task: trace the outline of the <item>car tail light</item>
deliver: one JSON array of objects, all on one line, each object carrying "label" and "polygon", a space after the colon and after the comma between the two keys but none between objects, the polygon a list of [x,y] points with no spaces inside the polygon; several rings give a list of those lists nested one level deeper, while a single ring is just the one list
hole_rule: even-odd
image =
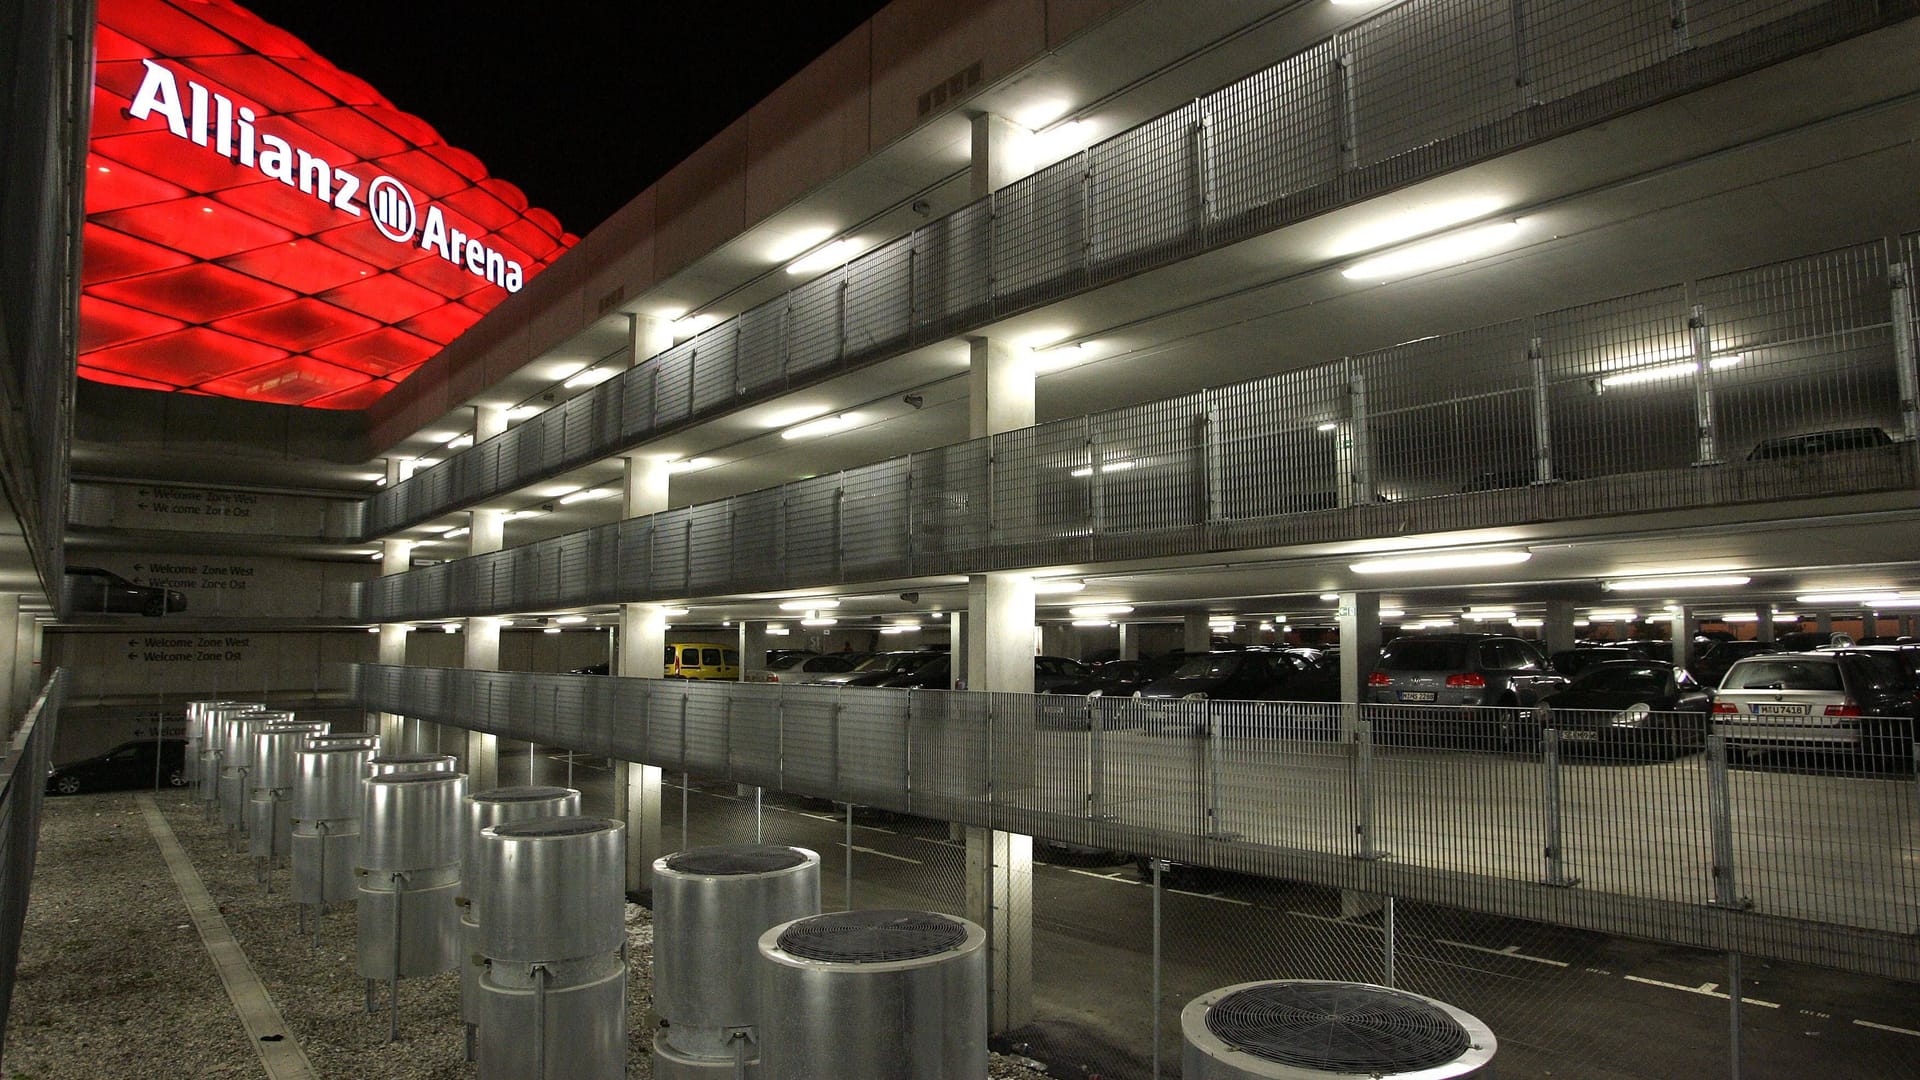
[{"label": "car tail light", "polygon": [[1368,686],[1381,687],[1391,685],[1391,677],[1385,673],[1376,671],[1372,673],[1368,676]]},{"label": "car tail light", "polygon": [[1487,685],[1484,677],[1478,673],[1471,672],[1449,675],[1445,681],[1445,685],[1449,687],[1483,687]]},{"label": "car tail light", "polygon": [[1862,713],[1858,705],[1850,702],[1845,704],[1825,706],[1825,715],[1831,717],[1860,717]]},{"label": "car tail light", "polygon": [[1728,702],[1715,702],[1712,707],[1713,714],[1738,714],[1740,711],[1738,705]]},{"label": "car tail light", "polygon": [[765,678],[768,683],[779,683],[779,676],[772,674],[768,674]]}]

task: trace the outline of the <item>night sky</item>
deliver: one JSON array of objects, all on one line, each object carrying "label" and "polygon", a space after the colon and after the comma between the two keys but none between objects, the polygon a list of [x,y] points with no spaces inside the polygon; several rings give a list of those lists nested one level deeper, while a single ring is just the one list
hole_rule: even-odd
[{"label": "night sky", "polygon": [[883,0],[812,0],[795,4],[548,0],[493,6],[386,0],[240,0],[258,16],[294,34],[342,69],[366,80],[401,108],[430,122],[451,145],[476,153],[492,173],[521,187],[534,205],[553,211],[568,230],[583,235],[884,5]]}]

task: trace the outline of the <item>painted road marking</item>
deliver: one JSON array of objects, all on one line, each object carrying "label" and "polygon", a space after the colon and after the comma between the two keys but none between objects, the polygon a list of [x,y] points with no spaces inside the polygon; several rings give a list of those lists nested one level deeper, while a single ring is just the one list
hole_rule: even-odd
[{"label": "painted road marking", "polygon": [[[894,854],[867,847],[854,845],[852,851],[870,854],[893,860],[916,865],[924,865],[921,860]],[[836,846],[846,847],[844,842]]]},{"label": "painted road marking", "polygon": [[1253,907],[1252,902],[1227,897],[1218,893],[1209,894],[1170,888],[1166,891],[1181,895],[1198,898],[1213,900],[1239,906]]},{"label": "painted road marking", "polygon": [[1852,1022],[1856,1025],[1872,1029],[1907,1035],[1916,1037],[1920,1037],[1920,1030],[1916,1030],[1856,1019]]},{"label": "painted road marking", "polygon": [[1384,933],[1384,928],[1377,926],[1372,926],[1343,918],[1327,916],[1295,910],[1289,910],[1285,913],[1294,916],[1379,933]]},{"label": "painted road marking", "polygon": [[1446,939],[1433,939],[1439,944],[1450,946],[1493,955],[1513,958],[1541,964],[1564,968],[1568,967],[1569,963],[1520,953],[1518,945],[1510,946],[1504,949],[1494,949]]},{"label": "painted road marking", "polygon": [[[1720,984],[1711,982],[1703,983],[1696,987],[1688,986],[1631,975],[1627,975],[1622,977],[1629,981],[1727,1000],[1731,998],[1730,994],[1722,992],[1718,989]],[[1743,1003],[1756,1006],[1775,1009],[1781,1008],[1780,1004],[1743,996]]]},{"label": "painted road marking", "polygon": [[947,839],[928,837],[921,837],[917,836],[910,838],[923,843],[945,846],[958,849],[964,848],[964,844]]},{"label": "painted road marking", "polygon": [[1105,873],[1069,867],[1053,866],[1052,869],[1087,877],[1133,885],[1141,885],[1146,883],[1114,873]]}]

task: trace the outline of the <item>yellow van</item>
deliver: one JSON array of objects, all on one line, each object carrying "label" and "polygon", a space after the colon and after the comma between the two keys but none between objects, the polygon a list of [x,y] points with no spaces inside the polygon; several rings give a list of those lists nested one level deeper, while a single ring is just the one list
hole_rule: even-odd
[{"label": "yellow van", "polygon": [[664,678],[738,680],[740,676],[739,653],[737,649],[720,644],[703,642],[669,643],[665,648]]}]

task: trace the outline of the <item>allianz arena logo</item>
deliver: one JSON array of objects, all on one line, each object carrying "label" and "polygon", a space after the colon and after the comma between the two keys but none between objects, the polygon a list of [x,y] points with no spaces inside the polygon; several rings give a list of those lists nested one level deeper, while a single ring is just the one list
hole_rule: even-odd
[{"label": "allianz arena logo", "polygon": [[286,185],[289,189],[328,204],[341,214],[368,218],[386,240],[431,251],[447,261],[512,293],[524,285],[524,269],[519,263],[448,223],[442,208],[428,203],[424,213],[410,190],[398,179],[382,174],[365,183],[353,172],[258,128],[255,111],[188,79],[183,99],[179,79],[169,67],[148,58],[143,81],[126,114],[133,119],[163,118],[170,133]]}]

